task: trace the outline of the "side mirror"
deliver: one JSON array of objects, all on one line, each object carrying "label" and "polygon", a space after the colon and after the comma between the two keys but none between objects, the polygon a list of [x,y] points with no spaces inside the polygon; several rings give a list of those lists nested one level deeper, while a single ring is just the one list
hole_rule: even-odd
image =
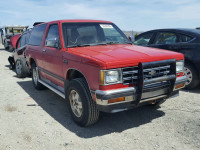
[{"label": "side mirror", "polygon": [[135,41],[135,37],[133,36],[129,36],[129,38],[128,36],[129,40],[133,43]]},{"label": "side mirror", "polygon": [[59,38],[50,38],[52,39],[47,39],[45,42],[45,46],[49,47],[60,48],[60,45]]}]

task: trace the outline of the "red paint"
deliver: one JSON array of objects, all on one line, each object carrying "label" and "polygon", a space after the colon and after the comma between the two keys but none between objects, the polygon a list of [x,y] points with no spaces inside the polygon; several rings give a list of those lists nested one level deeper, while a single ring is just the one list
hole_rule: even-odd
[{"label": "red paint", "polygon": [[[157,49],[138,46],[126,44],[120,45],[108,45],[96,46],[84,47],[68,48],[68,51],[64,46],[63,36],[62,31],[62,23],[67,22],[91,22],[112,23],[107,21],[89,20],[62,20],[58,21],[55,21],[47,23],[47,26],[40,46],[33,46],[29,45],[26,50],[27,60],[30,64],[30,59],[33,58],[36,62],[37,66],[50,72],[64,79],[67,79],[67,74],[70,69],[75,69],[81,72],[86,78],[89,85],[90,89],[95,90],[99,89],[104,90],[128,87],[129,85],[124,86],[123,84],[118,84],[106,86],[99,86],[99,71],[102,69],[106,69],[119,68],[131,66],[137,66],[139,62],[148,62],[172,59],[180,60],[184,59],[183,54],[178,53],[170,51],[159,50]],[[48,31],[49,25],[58,23],[61,49],[51,48],[45,47],[45,41]],[[41,76],[50,80],[56,84],[64,88],[64,82],[57,79],[42,72],[39,72]],[[67,60],[68,63],[66,64],[63,63],[63,60]],[[41,52],[45,48],[47,52]]]},{"label": "red paint", "polygon": [[18,39],[21,35],[22,34],[19,34],[15,35],[10,38],[11,45],[14,49],[16,46],[16,44]]}]

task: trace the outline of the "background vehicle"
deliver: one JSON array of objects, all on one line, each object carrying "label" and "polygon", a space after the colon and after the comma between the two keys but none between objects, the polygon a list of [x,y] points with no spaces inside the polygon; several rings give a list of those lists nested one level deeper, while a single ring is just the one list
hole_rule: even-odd
[{"label": "background vehicle", "polygon": [[13,51],[16,47],[16,45],[17,41],[21,35],[22,34],[18,34],[13,36],[10,38],[11,47],[12,45],[13,49]]},{"label": "background vehicle", "polygon": [[24,32],[18,39],[16,43],[16,45],[12,55],[13,56],[8,58],[11,60],[12,59],[14,61],[15,69],[17,76],[17,77],[22,78],[26,77],[30,75],[30,71],[27,64],[26,60],[26,56],[25,54],[26,50],[26,46],[27,46],[29,40],[30,34],[31,31],[26,31],[28,32]]},{"label": "background vehicle", "polygon": [[158,104],[163,102],[169,97],[177,95],[180,88],[184,87],[186,78],[183,74],[184,61],[183,63],[184,56],[179,53],[160,50],[156,50],[152,48],[143,48],[139,46],[132,45],[130,41],[116,25],[109,21],[87,20],[61,20],[40,24],[34,27],[31,33],[29,44],[26,49],[27,62],[32,71],[32,79],[34,87],[39,90],[46,86],[57,94],[66,99],[70,114],[76,123],[82,126],[88,126],[98,121],[100,111],[107,112],[115,112],[125,110],[147,104]]},{"label": "background vehicle", "polygon": [[2,43],[7,51],[9,48],[13,48],[11,46],[10,39],[13,35],[20,34],[27,30],[28,28],[28,26],[5,26],[5,27],[1,29],[1,33],[2,31],[1,35]]},{"label": "background vehicle", "polygon": [[200,30],[194,29],[157,29],[159,30],[154,30],[146,32],[143,33],[135,37],[135,39],[134,44],[137,45],[151,47],[168,50],[179,52],[184,54],[185,58],[185,70],[184,72],[187,77],[186,87],[184,88],[189,89],[195,88],[199,84],[200,78]]}]

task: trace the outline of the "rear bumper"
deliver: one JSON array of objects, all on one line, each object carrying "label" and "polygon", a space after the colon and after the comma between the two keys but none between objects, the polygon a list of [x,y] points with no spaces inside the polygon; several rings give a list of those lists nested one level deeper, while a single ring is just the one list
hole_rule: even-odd
[{"label": "rear bumper", "polygon": [[[100,111],[109,112],[113,112],[131,108],[134,107],[136,107],[147,104],[162,101],[168,98],[178,96],[179,92],[179,89],[184,87],[184,86],[177,89],[175,89],[176,86],[182,84],[184,84],[185,86],[186,78],[184,75],[183,77],[179,77],[177,78],[175,83],[173,92],[171,92],[169,96],[168,91],[168,86],[167,82],[164,84],[152,84],[151,87],[144,88],[142,93],[140,96],[138,90],[136,87],[130,87],[112,90],[103,91],[99,90],[97,90],[95,91],[96,99],[97,106]],[[110,98],[111,99],[119,98],[121,97],[125,97],[125,100],[120,102],[113,103],[109,103]]]}]

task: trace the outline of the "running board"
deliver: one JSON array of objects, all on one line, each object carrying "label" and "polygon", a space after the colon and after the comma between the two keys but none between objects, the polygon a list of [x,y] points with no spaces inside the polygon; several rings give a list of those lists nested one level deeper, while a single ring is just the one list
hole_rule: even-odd
[{"label": "running board", "polygon": [[61,92],[48,84],[43,81],[39,79],[38,78],[38,82],[39,82],[51,90],[56,93],[60,96],[65,99],[65,97],[64,93]]}]

